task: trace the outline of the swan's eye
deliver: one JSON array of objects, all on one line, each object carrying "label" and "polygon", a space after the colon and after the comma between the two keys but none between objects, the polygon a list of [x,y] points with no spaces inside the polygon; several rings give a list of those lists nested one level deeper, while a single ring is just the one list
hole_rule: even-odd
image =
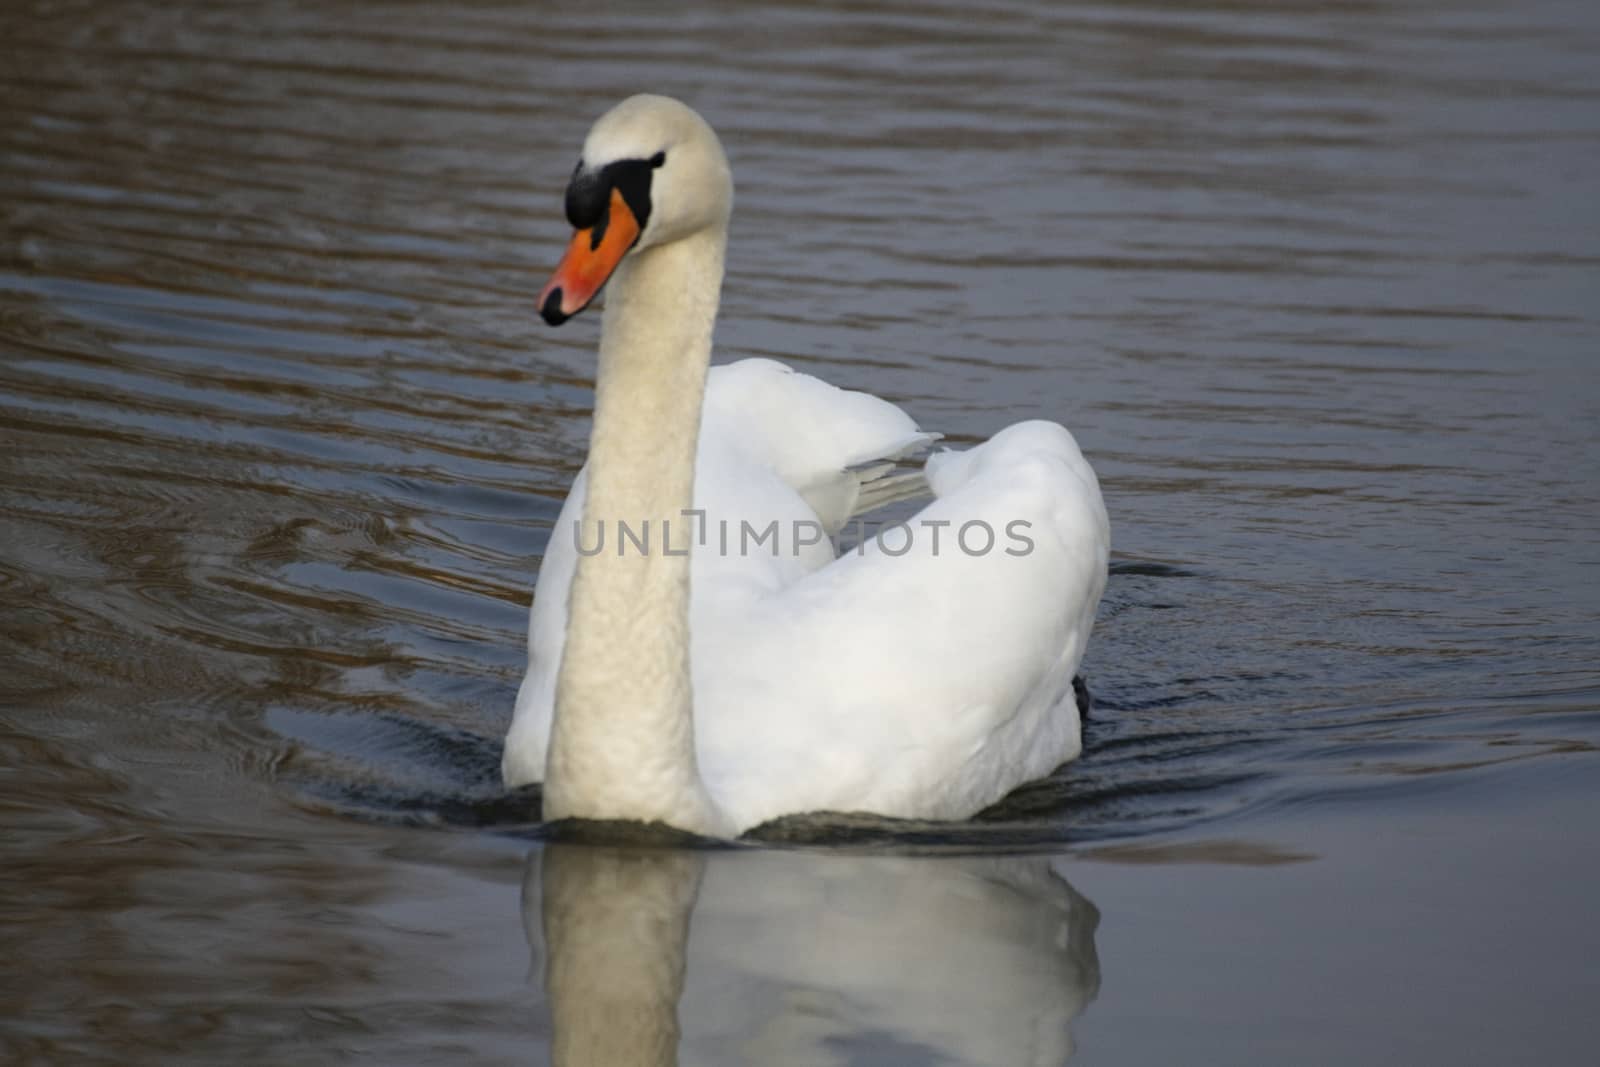
[{"label": "swan's eye", "polygon": [[667,154],[663,151],[659,151],[650,158],[649,163],[652,168],[659,168],[665,164]]}]

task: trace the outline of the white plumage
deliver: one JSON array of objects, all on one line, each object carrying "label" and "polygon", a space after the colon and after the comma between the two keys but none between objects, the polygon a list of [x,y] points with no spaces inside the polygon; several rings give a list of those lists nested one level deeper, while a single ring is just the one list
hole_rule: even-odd
[{"label": "white plumage", "polygon": [[[663,154],[651,185],[648,223],[611,282],[597,383],[596,423],[590,459],[565,503],[544,558],[530,624],[530,661],[506,744],[503,773],[509,786],[546,780],[546,816],[652,819],[697,832],[735,834],[783,814],[825,810],[924,818],[964,818],[1080,753],[1080,726],[1071,686],[1106,579],[1110,532],[1096,477],[1067,430],[1051,422],[1016,423],[970,451],[933,454],[924,471],[934,499],[905,524],[836,557],[829,536],[861,510],[903,496],[911,487],[893,465],[935,439],[886,400],[843,390],[769,360],[749,360],[705,371],[731,191],[715,136],[691,110],[661,97],[634,97],[600,120],[585,146],[583,169]],[[621,523],[650,529],[649,552],[619,542]],[[703,537],[682,561],[663,552],[688,547],[693,533]],[[558,718],[566,733],[553,760],[551,735]],[[776,522],[776,541],[754,539]]]}]

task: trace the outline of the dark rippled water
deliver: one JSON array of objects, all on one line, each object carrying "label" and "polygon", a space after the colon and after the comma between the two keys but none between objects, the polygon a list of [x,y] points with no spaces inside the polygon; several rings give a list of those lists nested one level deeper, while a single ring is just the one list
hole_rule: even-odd
[{"label": "dark rippled water", "polygon": [[[15,1062],[598,1062],[1059,1063],[1076,1047],[1088,1062],[1587,1063],[1600,939],[1593,924],[1600,478],[1600,10],[1584,3],[1360,2],[1314,5],[717,5],[672,12],[650,5],[21,2],[0,10],[0,891],[9,928],[0,1045]],[[1030,416],[1070,425],[1104,480],[1117,556],[1085,673],[1098,701],[1084,758],[963,828],[847,823],[809,847],[702,853],[544,844],[532,798],[498,791],[498,748],[523,664],[526,608],[549,526],[586,447],[595,322],[546,331],[531,304],[565,237],[558,199],[584,130],[614,100],[639,89],[677,94],[707,114],[727,143],[739,191],[719,345],[725,357],[762,354],[892,399],[960,444]]]}]

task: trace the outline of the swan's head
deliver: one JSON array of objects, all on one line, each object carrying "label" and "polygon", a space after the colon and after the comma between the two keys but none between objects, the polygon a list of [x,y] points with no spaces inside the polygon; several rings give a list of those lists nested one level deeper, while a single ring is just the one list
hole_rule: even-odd
[{"label": "swan's head", "polygon": [[672,98],[638,94],[616,105],[593,125],[565,195],[566,215],[576,231],[560,264],[539,297],[539,312],[549,324],[557,326],[586,307],[626,256],[714,227],[726,227],[732,203],[732,180],[720,142],[708,124],[693,110]]}]

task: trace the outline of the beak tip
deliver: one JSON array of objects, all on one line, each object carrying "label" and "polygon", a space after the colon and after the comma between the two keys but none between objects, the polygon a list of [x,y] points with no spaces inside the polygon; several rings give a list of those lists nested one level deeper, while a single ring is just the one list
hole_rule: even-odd
[{"label": "beak tip", "polygon": [[551,326],[559,326],[569,319],[570,315],[566,314],[561,307],[563,294],[561,287],[557,286],[547,291],[539,309],[539,313],[546,323]]}]

